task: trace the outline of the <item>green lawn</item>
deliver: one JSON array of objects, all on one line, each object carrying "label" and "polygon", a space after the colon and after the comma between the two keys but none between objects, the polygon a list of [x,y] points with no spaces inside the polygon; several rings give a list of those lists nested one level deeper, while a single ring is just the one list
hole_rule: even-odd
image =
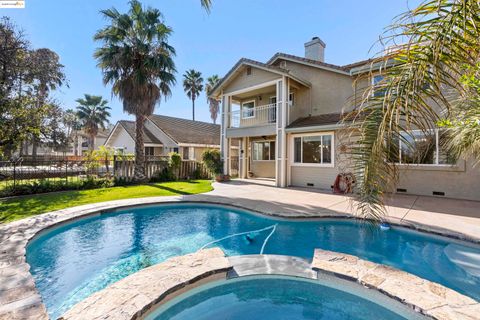
[{"label": "green lawn", "polygon": [[210,180],[193,180],[189,181],[170,182],[120,187],[116,187],[101,189],[70,191],[24,196],[8,199],[0,200],[0,223],[10,222],[16,220],[47,212],[80,205],[92,203],[130,198],[136,198],[158,196],[187,195],[207,192],[213,190]]}]

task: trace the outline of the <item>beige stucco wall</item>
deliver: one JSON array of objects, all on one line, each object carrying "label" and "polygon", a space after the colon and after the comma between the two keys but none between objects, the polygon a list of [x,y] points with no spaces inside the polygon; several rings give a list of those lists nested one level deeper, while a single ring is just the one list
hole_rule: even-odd
[{"label": "beige stucco wall", "polygon": [[258,141],[275,141],[275,136],[270,136],[265,139],[261,137],[254,137],[249,139],[249,171],[253,173],[254,177],[275,178],[275,160],[263,160],[259,161],[257,160],[253,160],[253,142]]},{"label": "beige stucco wall", "polygon": [[480,168],[473,167],[473,161],[460,160],[456,166],[452,167],[423,167],[415,166],[405,167],[399,171],[399,180],[396,188],[406,189],[408,194],[425,195],[432,196],[434,191],[445,193],[445,197],[473,200],[480,200]]},{"label": "beige stucco wall", "polygon": [[[287,169],[290,170],[290,186],[306,187],[327,190],[331,190],[331,186],[333,185],[337,175],[341,171],[348,171],[348,162],[341,150],[340,146],[344,143],[344,138],[340,131],[333,131],[334,139],[334,165],[333,167],[309,165],[298,166],[293,163],[293,137],[296,135],[290,134],[287,137],[288,141],[287,152],[289,160]],[[313,132],[310,134],[314,135],[320,133],[332,132],[330,131],[326,131],[324,132]]]},{"label": "beige stucco wall", "polygon": [[154,155],[156,156],[160,156],[164,155],[163,148],[164,147],[154,147]]},{"label": "beige stucco wall", "polygon": [[278,74],[266,71],[255,67],[251,67],[251,75],[246,75],[246,68],[244,67],[239,70],[238,75],[233,78],[228,84],[228,85],[224,87],[223,92],[226,94],[239,90],[243,89],[257,85],[274,80],[281,78],[282,77]]},{"label": "beige stucco wall", "polygon": [[[269,113],[272,112],[276,112],[269,108],[263,108],[261,109],[255,109],[255,118],[249,118],[243,119],[241,111],[240,114],[240,126],[242,127],[262,125],[268,125],[268,121],[274,116]],[[254,101],[256,108],[260,106],[265,106],[270,104],[270,98],[277,95],[275,91],[269,91],[264,93],[258,94],[240,99],[238,102],[240,106],[240,110],[242,110],[242,104],[246,102]]]},{"label": "beige stucco wall", "polygon": [[251,160],[250,168],[250,172],[254,173],[254,177],[271,178],[275,178],[275,162],[274,160],[268,161],[255,161]]},{"label": "beige stucco wall", "polygon": [[298,118],[307,116],[311,113],[313,115],[341,112],[346,106],[346,102],[353,96],[353,78],[349,75],[321,69],[294,62],[286,61],[286,67],[290,73],[298,77],[311,83],[311,88],[308,89],[300,87],[294,90],[295,94],[295,105],[290,112],[290,123]]}]

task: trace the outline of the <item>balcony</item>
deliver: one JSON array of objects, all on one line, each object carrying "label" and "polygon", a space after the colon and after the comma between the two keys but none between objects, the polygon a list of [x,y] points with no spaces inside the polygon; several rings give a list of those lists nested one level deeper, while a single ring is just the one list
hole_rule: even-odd
[{"label": "balcony", "polygon": [[276,123],[277,105],[276,103],[271,103],[273,104],[264,105],[251,108],[243,108],[239,110],[235,110],[229,113],[230,123],[229,128],[241,128],[263,126],[269,125],[273,125]]}]

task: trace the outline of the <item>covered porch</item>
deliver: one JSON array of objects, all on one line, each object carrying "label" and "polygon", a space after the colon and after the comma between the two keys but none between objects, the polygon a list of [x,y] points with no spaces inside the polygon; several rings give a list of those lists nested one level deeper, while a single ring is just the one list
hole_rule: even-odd
[{"label": "covered porch", "polygon": [[[295,106],[295,92],[306,88],[306,84],[285,76],[281,76],[276,79],[262,82],[229,92],[222,96],[222,154],[224,161],[224,172],[231,175],[235,175],[243,179],[266,178],[275,181],[275,186],[286,187],[287,156],[286,147],[286,134],[285,129],[290,121],[290,114]],[[233,155],[232,148],[235,144],[240,147],[237,156]]]}]

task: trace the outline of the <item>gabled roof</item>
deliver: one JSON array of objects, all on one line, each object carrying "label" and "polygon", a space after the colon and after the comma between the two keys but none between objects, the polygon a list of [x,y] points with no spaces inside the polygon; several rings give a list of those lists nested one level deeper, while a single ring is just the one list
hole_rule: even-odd
[{"label": "gabled roof", "polygon": [[193,144],[216,145],[220,145],[220,125],[204,122],[184,119],[160,115],[151,115],[149,118],[156,126],[178,144]]},{"label": "gabled roof", "polygon": [[287,70],[271,65],[267,64],[257,61],[245,58],[241,58],[227,73],[216,85],[211,91],[210,95],[215,96],[218,90],[225,84],[234,76],[236,71],[240,69],[241,67],[246,65],[272,72],[283,76],[287,76],[304,85],[310,88],[311,84],[309,82],[299,78],[291,74]]},{"label": "gabled roof", "polygon": [[348,74],[349,69],[344,67],[319,61],[293,55],[279,52],[275,54],[272,58],[267,61],[267,65],[271,65],[280,59],[288,60],[310,65],[335,72],[339,72],[343,74]]},{"label": "gabled roof", "polygon": [[328,114],[324,114],[312,116],[304,117],[298,119],[294,121],[289,125],[287,127],[288,129],[293,128],[298,128],[313,127],[325,125],[330,125],[339,123],[342,119],[342,113],[330,113]]},{"label": "gabled roof", "polygon": [[[132,138],[135,142],[135,135],[136,137],[135,130],[136,126],[134,121],[121,120],[118,122],[120,126],[121,125]],[[149,144],[163,144],[153,133],[146,128],[144,128],[144,143]]]}]

